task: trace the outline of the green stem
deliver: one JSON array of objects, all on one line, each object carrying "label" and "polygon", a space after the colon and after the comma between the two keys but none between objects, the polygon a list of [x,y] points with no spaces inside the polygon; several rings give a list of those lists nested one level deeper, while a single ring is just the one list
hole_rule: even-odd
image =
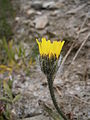
[{"label": "green stem", "polygon": [[48,85],[50,92],[51,97],[54,105],[57,111],[64,120],[68,120],[68,118],[64,115],[63,111],[59,108],[55,97],[53,86],[53,80],[51,76],[49,76],[48,78],[47,76]]}]

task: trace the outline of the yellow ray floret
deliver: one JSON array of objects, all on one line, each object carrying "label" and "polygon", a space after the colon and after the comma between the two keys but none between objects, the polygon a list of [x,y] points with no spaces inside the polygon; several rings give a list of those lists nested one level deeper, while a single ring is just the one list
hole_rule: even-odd
[{"label": "yellow ray floret", "polygon": [[37,39],[36,40],[39,47],[39,51],[41,56],[43,55],[44,56],[49,56],[50,59],[52,56],[56,56],[57,60],[59,56],[65,41],[60,42],[62,41],[53,41],[52,44],[50,40],[46,40],[46,38],[42,38],[42,42],[38,42],[40,41]]}]

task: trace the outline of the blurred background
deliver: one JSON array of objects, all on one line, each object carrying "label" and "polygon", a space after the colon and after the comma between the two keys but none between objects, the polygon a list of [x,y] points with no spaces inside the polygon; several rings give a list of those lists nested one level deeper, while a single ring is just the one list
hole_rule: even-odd
[{"label": "blurred background", "polygon": [[[49,38],[51,41],[58,40],[64,40],[65,42],[64,46],[62,50],[62,61],[61,66],[56,75],[54,83],[54,88],[57,100],[60,106],[65,113],[69,118],[71,120],[90,120],[90,1],[88,0],[0,0],[0,120],[16,120],[20,119],[27,120],[53,120],[51,119],[57,120],[52,114],[57,117],[56,112],[51,100],[49,92],[46,78],[40,69],[38,57],[39,56],[38,47],[36,41],[37,37],[40,41],[43,36],[48,40]],[[51,111],[48,111],[50,107]],[[45,107],[47,107],[47,111]]]}]

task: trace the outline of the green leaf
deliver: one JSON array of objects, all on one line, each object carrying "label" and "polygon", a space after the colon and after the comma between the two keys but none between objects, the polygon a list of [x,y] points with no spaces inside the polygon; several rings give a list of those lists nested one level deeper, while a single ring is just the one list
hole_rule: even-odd
[{"label": "green leaf", "polygon": [[13,81],[13,79],[9,79],[8,81],[8,85],[10,89],[12,89]]},{"label": "green leaf", "polygon": [[6,118],[6,120],[12,120],[10,119],[11,111],[9,105],[10,104],[6,104],[6,108],[4,114],[4,115]]},{"label": "green leaf", "polygon": [[19,94],[17,95],[16,95],[12,102],[14,103],[14,102],[18,101],[21,97],[21,95]]},{"label": "green leaf", "polygon": [[5,97],[1,97],[3,98],[0,98],[1,101],[5,101],[6,102],[11,103],[13,102],[9,99]]},{"label": "green leaf", "polygon": [[3,82],[4,89],[7,94],[10,98],[12,101],[12,98],[13,100],[12,91],[9,87],[9,86],[5,80]]},{"label": "green leaf", "polygon": [[1,88],[1,79],[0,81],[0,90]]},{"label": "green leaf", "polygon": [[7,42],[4,36],[3,41],[3,46],[5,50],[9,57],[11,57],[9,55],[9,51]]}]

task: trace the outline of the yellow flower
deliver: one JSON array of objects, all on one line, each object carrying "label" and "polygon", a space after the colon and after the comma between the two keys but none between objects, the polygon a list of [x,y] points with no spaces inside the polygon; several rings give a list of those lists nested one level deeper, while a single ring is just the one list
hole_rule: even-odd
[{"label": "yellow flower", "polygon": [[60,42],[62,41],[53,41],[53,42],[52,44],[50,40],[46,40],[46,38],[42,38],[42,42],[38,42],[40,41],[37,39],[36,40],[38,44],[39,48],[40,55],[43,56],[48,56],[50,59],[53,55],[55,58],[55,55],[57,59],[58,59],[63,46],[65,41]]}]

